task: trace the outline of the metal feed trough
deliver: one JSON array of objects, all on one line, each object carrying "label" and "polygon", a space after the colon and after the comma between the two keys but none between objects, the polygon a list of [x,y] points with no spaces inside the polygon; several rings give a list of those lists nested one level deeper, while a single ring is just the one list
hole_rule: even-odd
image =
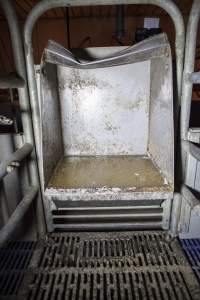
[{"label": "metal feed trough", "polygon": [[[49,41],[44,53],[41,65],[40,86],[41,159],[42,163],[41,174],[49,223],[53,229],[76,229],[109,228],[113,226],[119,228],[140,228],[159,227],[168,228],[170,206],[174,188],[174,138],[173,115],[172,70],[170,47],[166,35],[161,34],[128,48],[121,47],[93,48],[74,51],[74,55],[53,41]],[[166,208],[160,208],[162,202]],[[87,206],[89,210],[86,217],[86,210]],[[78,54],[83,60],[77,59]],[[69,212],[69,203],[71,208]]]}]

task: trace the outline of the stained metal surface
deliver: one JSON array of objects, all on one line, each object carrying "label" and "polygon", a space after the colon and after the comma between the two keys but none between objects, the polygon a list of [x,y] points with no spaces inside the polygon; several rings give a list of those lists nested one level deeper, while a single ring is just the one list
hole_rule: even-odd
[{"label": "stained metal surface", "polygon": [[[45,72],[45,76],[38,76],[38,83],[42,85],[40,91],[41,93],[40,112],[40,123],[41,127],[40,136],[38,136],[41,145],[41,149],[39,158],[40,170],[42,184],[42,188],[46,187],[47,184],[51,177],[51,175],[60,159],[64,155],[63,142],[63,136],[61,124],[60,105],[58,85],[57,76],[57,67],[52,64],[47,64],[44,68]],[[43,90],[42,86],[46,87]],[[41,120],[45,120],[43,123]]]},{"label": "stained metal surface", "polygon": [[[45,182],[51,177],[49,165],[54,165],[58,159],[62,142],[64,147],[64,154],[69,156],[114,155],[147,155],[150,150],[151,158],[156,164],[169,183],[173,186],[173,106],[172,87],[171,54],[166,35],[163,34],[121,51],[114,48],[97,48],[86,50],[88,54],[96,54],[96,60],[90,63],[76,65],[75,59],[72,64],[69,51],[56,44],[54,48],[45,50],[44,58],[51,63],[66,64],[62,67],[58,66],[59,104],[54,94],[57,87],[55,80],[51,80],[47,64],[42,64],[41,85],[42,95],[40,104],[41,108],[41,119],[43,132],[42,151]],[[62,123],[62,137],[60,133],[59,115]],[[115,182],[112,186],[120,188],[119,182]],[[67,182],[59,188],[67,188]],[[49,118],[49,112],[47,115],[47,107],[50,114],[53,123]],[[69,163],[67,172],[70,173],[71,168]],[[169,142],[166,148],[165,136]],[[159,126],[161,118],[164,126]],[[150,78],[150,65],[153,70]],[[135,59],[137,55],[141,61]],[[141,165],[141,172],[145,174]],[[127,184],[130,188],[135,186]],[[125,60],[125,65],[120,64]],[[89,182],[89,187],[94,185]],[[53,136],[50,132],[56,132]],[[88,177],[91,182],[90,173]],[[125,156],[122,161],[126,160]],[[81,185],[76,187],[81,188]],[[143,187],[145,188],[145,181]]]},{"label": "stained metal surface", "polygon": [[185,167],[184,174],[184,180],[185,184],[194,189],[198,191],[200,191],[200,148],[190,142],[183,141],[182,144],[182,151],[185,151],[186,155]]},{"label": "stained metal surface", "polygon": [[[26,269],[15,269],[19,277],[23,274],[24,276],[23,281],[18,290],[9,289],[7,285],[7,273],[1,274],[4,284],[4,288],[1,292],[2,299],[6,299],[5,295],[11,299],[29,300],[52,299],[99,299],[103,300],[110,299],[181,299],[199,299],[200,295],[200,287],[190,266],[179,244],[177,239],[169,240],[167,235],[161,232],[113,232],[111,233],[87,233],[77,234],[73,233],[65,234],[53,234],[48,237],[46,241],[32,245],[32,250],[35,246],[32,258]],[[13,267],[6,267],[12,271],[16,267],[16,263]]]},{"label": "stained metal surface", "polygon": [[104,187],[113,188],[119,188],[124,189],[129,188],[136,191],[145,188],[157,188],[165,186],[167,187],[167,183],[162,175],[152,162],[150,158],[139,156],[116,156],[78,156],[66,157],[61,161],[49,183],[48,188],[61,189],[100,188]]},{"label": "stained metal surface", "polygon": [[[140,201],[147,198],[148,194],[165,194],[169,196],[173,189],[170,185],[166,183],[164,178],[156,168],[148,157],[132,156],[89,156],[83,157],[65,157],[58,166],[45,192],[47,201],[49,201],[52,217],[52,221],[54,230],[91,230],[123,230],[147,228],[159,228],[168,229],[170,211],[167,211],[166,200],[162,204],[165,209],[162,209],[160,205],[155,208],[152,202],[149,208],[148,199],[143,207]],[[137,194],[143,195],[137,203],[132,199],[137,199]],[[117,197],[114,202],[114,207],[111,201],[113,196]],[[171,206],[171,199],[169,199],[169,209]],[[126,200],[130,197],[129,204]],[[82,200],[84,207],[80,204]],[[71,198],[75,201],[70,202]]]},{"label": "stained metal surface", "polygon": [[[34,130],[35,136],[37,137],[36,146],[40,164],[42,164],[41,144],[40,135],[41,131],[40,114],[40,110],[34,70],[34,61],[32,51],[32,31],[35,23],[41,14],[45,12],[48,9],[60,6],[62,7],[70,5],[78,5],[85,6],[83,5],[113,4],[112,1],[89,1],[77,1],[75,2],[62,0],[58,1],[51,0],[53,1],[43,1],[37,4],[31,12],[25,24],[24,36],[25,44],[24,46],[26,54],[27,71],[30,91],[31,104],[33,116]],[[151,0],[153,1],[145,0],[137,0],[135,1],[115,1],[115,4],[154,4],[159,6],[166,10],[171,17],[174,23],[176,31],[176,35],[177,77],[178,95],[180,100],[181,85],[183,61],[184,43],[184,28],[183,19],[176,5],[171,1]],[[168,181],[173,185],[173,162],[170,166],[170,171],[166,168],[167,164],[163,163],[163,158],[165,154],[162,149],[160,156],[155,152],[155,163],[161,168],[161,172],[165,175]],[[164,191],[160,194],[155,191],[145,195],[146,199],[168,199],[172,197],[172,192],[166,192]],[[45,197],[44,202],[48,216],[47,223],[51,229],[50,212],[50,204]],[[53,197],[62,199],[73,196],[73,193],[66,194],[56,194],[54,193]],[[128,193],[130,194],[121,196],[128,199],[134,198],[133,193]],[[138,192],[137,197],[144,200],[144,194]],[[168,145],[173,147],[173,139],[168,141]],[[101,193],[100,198],[105,200],[106,195]],[[170,205],[166,205],[165,211],[169,211]],[[171,125],[166,126],[166,130],[171,130]],[[118,196],[117,193],[112,195],[113,199]],[[170,60],[170,55],[168,51],[166,54]],[[83,194],[83,197],[87,197],[88,195]],[[96,198],[100,195],[96,194]],[[80,195],[78,195],[79,201],[80,199]],[[173,154],[169,157],[172,158]],[[163,143],[159,144],[163,146]],[[161,160],[159,158],[163,156]],[[44,181],[42,177],[42,182]],[[168,156],[166,160],[168,160]],[[171,107],[170,112],[171,114]]]},{"label": "stained metal surface", "polygon": [[103,68],[88,70],[81,70],[62,67],[58,67],[58,75],[60,99],[64,149],[65,155],[143,155],[147,152],[148,138],[148,131],[150,86],[150,61],[107,68]]},{"label": "stained metal surface", "polygon": [[95,203],[87,201],[87,202],[82,201],[82,204],[78,203],[74,203],[70,205],[70,202],[65,203],[56,201],[54,203],[55,207],[52,211],[52,219],[53,226],[55,231],[82,231],[86,230],[91,231],[106,230],[104,231],[112,230],[126,230],[153,229],[161,229],[163,224],[163,209],[157,204],[151,205],[143,205],[135,203],[134,204],[130,202],[131,205],[125,202],[120,204],[115,201],[114,203],[104,203],[100,206],[98,202]]},{"label": "stained metal surface", "polygon": [[175,103],[173,97],[172,69],[171,56],[171,51],[169,47],[168,47],[166,55],[162,57],[158,58],[154,58],[151,63],[151,72],[150,76],[151,80],[151,86],[149,116],[149,143],[148,150],[152,158],[161,171],[170,183],[173,185],[174,179],[174,117],[173,106]]},{"label": "stained metal surface", "polygon": [[[173,195],[173,108],[171,54],[166,35],[162,34],[129,48],[124,48],[119,52],[120,48],[94,48],[83,50],[92,59],[90,63],[79,63],[75,60],[69,59],[72,55],[60,45],[51,42],[44,51],[44,58],[50,63],[58,63],[58,71],[59,99],[55,93],[58,84],[52,80],[52,71],[49,75],[48,62],[42,65],[41,81],[42,97],[40,102],[43,137],[42,145],[45,183],[50,178],[49,184],[44,186],[45,206],[48,213],[48,225],[49,231],[58,230],[121,230],[155,228],[168,229]],[[134,214],[126,218],[122,210],[116,218],[115,212],[111,209],[107,219],[99,215],[99,211],[105,206],[110,207],[112,201],[116,201],[114,205],[127,207],[127,201],[134,207],[136,200],[141,201],[145,200],[147,206],[157,199],[163,201],[159,219],[153,218],[146,218],[145,209],[136,218]],[[86,210],[78,222],[78,218],[66,215],[63,219],[53,218],[58,205],[67,208],[71,199],[75,208],[82,200],[87,208],[88,201],[93,202],[93,208],[97,211],[94,215],[90,214],[90,222],[82,221],[87,219]],[[65,158],[60,153],[60,161],[53,173],[52,168],[58,159],[61,142],[63,142]],[[59,104],[62,129],[62,136],[60,136],[59,111]],[[166,147],[166,136],[169,142]]]}]

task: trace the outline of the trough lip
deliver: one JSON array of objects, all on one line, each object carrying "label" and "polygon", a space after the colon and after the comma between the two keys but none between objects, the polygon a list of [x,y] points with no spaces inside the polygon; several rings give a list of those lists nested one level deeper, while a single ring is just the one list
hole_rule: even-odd
[{"label": "trough lip", "polygon": [[127,188],[123,189],[119,188],[109,188],[105,187],[101,188],[91,188],[69,189],[65,189],[49,187],[45,188],[44,194],[48,199],[61,200],[101,200],[137,200],[168,199],[172,199],[174,190],[172,185],[166,184],[161,187],[139,188]]}]

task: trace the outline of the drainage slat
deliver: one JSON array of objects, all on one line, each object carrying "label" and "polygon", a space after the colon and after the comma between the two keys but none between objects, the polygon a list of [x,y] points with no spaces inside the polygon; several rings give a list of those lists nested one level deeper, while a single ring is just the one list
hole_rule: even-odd
[{"label": "drainage slat", "polygon": [[19,263],[14,264],[11,259],[11,266],[17,269],[0,270],[0,298],[5,299],[38,300],[65,300],[63,299],[72,300],[119,300],[130,299],[147,300],[151,299],[156,300],[169,300],[174,299],[183,300],[200,299],[200,287],[196,278],[181,248],[177,239],[170,240],[166,233],[158,231],[126,232],[121,231],[117,232],[91,232],[55,233],[48,235],[45,240],[37,243],[30,262],[30,251],[33,252],[33,248],[25,248],[23,244],[20,248],[16,243],[5,249],[0,250],[1,259],[3,259],[3,252],[7,256],[6,250],[10,253],[17,252],[12,256],[17,258],[16,253],[20,253],[19,258],[21,257],[20,249],[24,252],[25,258]]}]

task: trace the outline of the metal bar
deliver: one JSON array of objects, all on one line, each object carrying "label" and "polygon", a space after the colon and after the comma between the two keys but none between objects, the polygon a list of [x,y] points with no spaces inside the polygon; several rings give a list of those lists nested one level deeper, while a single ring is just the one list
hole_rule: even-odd
[{"label": "metal bar", "polygon": [[4,76],[0,76],[0,89],[5,89],[22,88],[24,85],[24,80],[20,77],[14,74],[9,74],[11,75]]},{"label": "metal bar", "polygon": [[[18,21],[17,16],[12,4],[12,0],[0,0],[0,4],[4,12],[8,23],[13,52],[13,56],[17,73],[24,80],[25,84],[23,88],[18,88],[21,114],[22,119],[25,142],[35,145],[35,141],[34,137],[32,121],[32,115],[29,98],[27,79],[26,68],[22,40],[20,31],[20,27]],[[44,236],[46,232],[46,226],[44,217],[44,213],[43,204],[40,191],[39,190],[37,199],[36,206],[37,230],[40,237]],[[25,175],[30,178],[30,183],[39,186],[39,177],[35,150],[34,148],[31,154],[31,158],[28,163],[28,171]]]},{"label": "metal bar", "polygon": [[184,233],[188,233],[189,231],[190,222],[191,218],[191,208],[187,202],[186,202],[184,198],[182,198],[181,210],[180,217],[179,232],[183,234]]},{"label": "metal bar", "polygon": [[196,190],[196,191],[200,191],[200,179],[199,181],[200,173],[200,148],[188,141],[182,140],[182,154],[183,152],[186,159],[185,160],[185,167],[183,170],[184,177],[183,178],[186,185]]},{"label": "metal bar", "polygon": [[200,72],[194,72],[190,74],[189,75],[189,80],[190,80],[192,84],[199,84],[200,82]]},{"label": "metal bar", "polygon": [[38,191],[38,187],[34,186],[33,186],[31,187],[30,187],[27,193],[19,204],[16,208],[15,210],[4,227],[1,229],[0,234],[0,247],[4,246],[3,245],[9,238],[14,231],[16,227],[28,209],[32,202],[36,196]]},{"label": "metal bar", "polygon": [[199,216],[200,216],[200,200],[198,200],[189,188],[185,185],[183,185],[181,190],[182,200],[181,210],[180,219],[180,232],[182,233],[186,233],[189,231],[189,227],[191,218],[191,213],[192,211]]},{"label": "metal bar", "polygon": [[184,184],[181,190],[182,194],[182,196],[190,207],[200,216],[200,200],[198,200],[188,187],[185,185]]},{"label": "metal bar", "polygon": [[183,149],[187,154],[191,154],[197,161],[200,161],[200,148],[193,144],[187,141],[183,141],[182,144],[183,145]]},{"label": "metal bar", "polygon": [[75,213],[81,212],[85,212],[85,211],[89,213],[91,210],[91,212],[95,210],[95,211],[99,210],[103,212],[108,211],[124,211],[128,210],[129,212],[132,211],[136,212],[139,210],[144,212],[145,211],[151,211],[153,210],[158,211],[162,211],[162,208],[158,205],[147,206],[143,205],[145,206],[114,206],[116,207],[110,206],[99,206],[101,207],[96,206],[92,207],[88,206],[80,207],[73,206],[57,208],[55,211],[58,212],[62,211],[63,213],[69,211],[71,212],[72,211]]},{"label": "metal bar", "polygon": [[181,204],[182,198],[180,193],[175,193],[174,196],[173,200],[171,216],[170,229],[170,234],[173,238],[174,237],[178,235],[179,225],[181,210]]},{"label": "metal bar", "polygon": [[[182,97],[181,101],[182,105],[181,110],[181,137],[183,140],[187,140],[188,136],[189,123],[190,117],[190,111],[192,95],[192,89],[193,85],[191,81],[188,78],[187,74],[192,74],[194,71],[195,58],[196,48],[196,43],[198,26],[200,14],[200,2],[199,0],[195,0],[193,3],[188,22],[186,38],[185,56],[184,67],[184,72],[182,88]],[[183,163],[184,161],[184,156],[183,158]]]},{"label": "metal bar", "polygon": [[131,214],[123,214],[125,213],[119,214],[91,214],[83,215],[85,214],[79,215],[75,215],[71,214],[63,215],[64,214],[58,215],[53,215],[53,219],[58,219],[75,220],[79,221],[80,220],[86,220],[84,219],[91,220],[99,220],[104,219],[102,220],[115,219],[124,219],[128,220],[133,219],[141,219],[162,218],[162,214],[161,212],[143,213],[141,211],[140,215],[139,213]]},{"label": "metal bar", "polygon": [[200,143],[200,128],[196,128],[198,127],[194,128],[190,128],[188,132],[188,140],[194,143],[198,143],[196,144]]},{"label": "metal bar", "polygon": [[96,223],[67,224],[54,224],[54,228],[59,230],[72,231],[104,231],[109,230],[113,231],[120,230],[133,230],[138,229],[136,230],[147,229],[161,229],[162,227],[162,222],[158,222],[154,221],[156,222],[142,222],[134,223],[129,222],[118,223],[120,222],[114,223]]},{"label": "metal bar", "polygon": [[1,162],[0,167],[0,180],[6,175],[15,169],[15,167],[18,167],[20,162],[26,158],[32,151],[33,147],[31,144],[27,143],[11,155],[10,159],[5,161]]},{"label": "metal bar", "polygon": [[170,219],[171,209],[172,203],[172,199],[167,199],[165,200],[164,200],[161,206],[163,208],[163,212],[162,227],[164,230],[168,230],[169,228]]},{"label": "metal bar", "polygon": [[125,16],[124,11],[124,5],[117,5],[116,8],[116,37],[119,43],[123,42],[122,41],[123,36],[124,38],[125,32],[125,27],[124,14]]},{"label": "metal bar", "polygon": [[32,34],[33,28],[38,18],[46,11],[52,8],[59,7],[85,6],[106,5],[132,4],[137,4],[156,5],[162,8],[169,14],[173,21],[175,26],[176,32],[176,41],[175,45],[176,47],[177,69],[177,74],[178,94],[180,98],[181,92],[181,85],[182,77],[183,61],[184,49],[185,35],[184,24],[182,16],[179,10],[172,0],[167,0],[166,1],[160,0],[92,0],[43,0],[38,3],[32,10],[29,15],[25,24],[24,35],[25,42],[26,62],[27,60],[28,77],[30,89],[31,98],[37,99],[36,86],[35,79],[31,85],[30,77],[33,81],[34,77],[33,59],[32,50]]}]

